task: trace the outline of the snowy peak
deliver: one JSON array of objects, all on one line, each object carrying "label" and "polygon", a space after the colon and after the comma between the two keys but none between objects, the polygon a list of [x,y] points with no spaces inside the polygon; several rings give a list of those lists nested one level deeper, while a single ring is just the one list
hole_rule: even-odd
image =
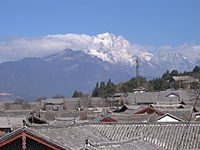
[{"label": "snowy peak", "polygon": [[148,61],[147,60],[151,59],[152,55],[152,54],[143,51],[139,46],[135,45],[132,44],[121,36],[117,36],[113,34],[107,33],[103,33],[105,34],[100,34],[96,36],[93,37],[94,47],[91,47],[90,50],[90,54],[94,55],[106,61],[113,62],[111,63],[117,64],[119,63],[133,65],[135,64],[135,58],[138,57],[142,60]]},{"label": "snowy peak", "polygon": [[[191,45],[186,44],[179,47],[163,46],[158,48],[139,45],[137,44],[131,43],[127,40],[124,37],[109,33],[103,33],[95,36],[91,36],[83,34],[75,34],[55,35],[51,35],[46,37],[52,39],[60,41],[64,41],[65,45],[65,48],[71,49],[75,51],[81,51],[91,56],[96,57],[106,62],[113,64],[117,64],[131,66],[131,67],[135,66],[135,61],[138,57],[141,63],[146,63],[152,67],[156,68],[158,65],[163,67],[163,65],[168,66],[164,68],[170,70],[173,68],[174,70],[175,68],[180,69],[180,68],[187,69],[194,65],[196,60],[200,58],[199,47],[192,46],[192,50],[196,54],[189,52]],[[156,53],[151,53],[146,50],[158,49]],[[194,57],[195,55],[197,58]]]},{"label": "snowy peak", "polygon": [[114,64],[126,64],[131,65],[131,66],[135,64],[135,58],[138,57],[142,60],[147,61],[151,60],[152,54],[147,52],[143,51],[143,47],[142,47],[138,45],[132,44],[121,36],[117,36],[113,34],[109,33],[102,33],[104,34],[99,34],[95,36],[90,36],[83,34],[80,35],[78,34],[55,35],[49,35],[48,38],[55,38],[64,40],[66,43],[66,48],[69,48],[75,50],[79,50],[83,51],[88,54],[95,56],[103,60],[104,61]]}]

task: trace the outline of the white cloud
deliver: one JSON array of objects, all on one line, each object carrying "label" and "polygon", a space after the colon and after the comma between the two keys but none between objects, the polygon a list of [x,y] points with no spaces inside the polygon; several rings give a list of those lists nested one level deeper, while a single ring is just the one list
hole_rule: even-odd
[{"label": "white cloud", "polygon": [[[0,62],[10,61],[14,60],[18,60],[27,57],[43,57],[63,50],[66,48],[70,48],[74,50],[82,50],[86,51],[94,49],[99,49],[101,48],[101,44],[106,44],[100,42],[105,41],[106,40],[102,40],[101,39],[99,43],[94,42],[97,36],[89,36],[84,34],[78,35],[80,34],[59,34],[57,35],[48,35],[43,37],[33,38],[17,38],[4,42],[0,43]],[[134,49],[141,50],[144,48],[143,46],[135,45],[134,44]],[[105,51],[109,50],[105,48]],[[112,36],[116,36],[114,35],[112,34]],[[121,36],[118,37],[122,38]],[[110,34],[105,34],[108,35]]]},{"label": "white cloud", "polygon": [[[68,34],[48,35],[43,37],[33,38],[17,38],[0,43],[0,62],[10,61],[13,60],[18,60],[27,57],[43,57],[63,50],[66,48],[70,48],[74,50],[82,50],[87,51],[97,49],[96,53],[97,52],[104,52],[101,54],[103,58],[109,54],[114,55],[113,50],[117,54],[123,51],[124,58],[125,56],[127,59],[129,54],[130,60],[133,54],[138,54],[143,57],[143,55],[150,60],[151,56],[147,51],[152,49],[165,50],[163,51],[170,50],[174,50],[179,52],[188,57],[196,58],[200,57],[200,45],[190,44],[186,43],[177,47],[167,46],[156,47],[152,46],[147,46],[132,44],[125,40],[125,38],[123,42],[123,37],[119,36],[116,37],[114,34],[109,34],[107,33],[102,36],[103,34],[95,36],[91,36],[83,34],[79,35],[80,34]],[[116,44],[114,45],[108,40],[117,40]],[[110,47],[113,51],[109,51],[107,47]],[[123,55],[117,55],[121,57]],[[109,57],[105,59],[110,59]]]},{"label": "white cloud", "polygon": [[63,50],[68,45],[62,40],[58,40],[55,38],[41,37],[39,38],[20,38],[12,40],[2,43],[0,43],[0,62],[2,62],[12,60],[16,60],[21,59],[25,57],[42,57],[47,55],[53,53]]}]

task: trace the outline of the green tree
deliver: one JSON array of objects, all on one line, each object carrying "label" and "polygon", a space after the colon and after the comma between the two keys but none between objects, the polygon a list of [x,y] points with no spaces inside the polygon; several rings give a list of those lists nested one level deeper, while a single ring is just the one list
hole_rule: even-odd
[{"label": "green tree", "polygon": [[95,87],[92,92],[92,96],[95,97],[99,96],[99,86],[98,82],[97,82]]},{"label": "green tree", "polygon": [[171,76],[168,70],[167,71],[167,72],[163,74],[162,79],[166,80],[170,80],[171,78]]},{"label": "green tree", "polygon": [[195,66],[193,70],[193,73],[200,73],[200,66]]},{"label": "green tree", "polygon": [[106,86],[104,81],[103,80],[100,84],[99,89],[98,93],[99,91],[99,96],[104,97],[106,96]]},{"label": "green tree", "polygon": [[178,76],[179,74],[177,70],[172,70],[171,72],[171,76]]},{"label": "green tree", "polygon": [[110,78],[106,85],[106,97],[113,95],[115,92],[115,87],[114,82],[113,84]]},{"label": "green tree", "polygon": [[82,97],[83,95],[83,93],[81,92],[79,92],[75,90],[72,96],[74,98],[78,97]]},{"label": "green tree", "polygon": [[154,79],[148,82],[150,83],[150,84],[153,88],[153,90],[159,91],[166,90],[168,87],[165,80],[160,78],[156,78],[158,79]]},{"label": "green tree", "polygon": [[122,85],[120,89],[120,91],[125,93],[130,92],[132,92],[134,88],[137,88],[143,86],[141,87],[145,87],[149,84],[148,83],[146,79],[147,78],[140,77],[136,77],[134,78],[133,78],[127,82]]}]

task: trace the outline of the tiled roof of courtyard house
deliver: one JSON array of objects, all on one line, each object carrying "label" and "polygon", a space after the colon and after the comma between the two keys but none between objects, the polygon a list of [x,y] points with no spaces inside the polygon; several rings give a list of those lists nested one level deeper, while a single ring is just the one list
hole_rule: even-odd
[{"label": "tiled roof of courtyard house", "polygon": [[[196,149],[200,149],[200,123],[188,123],[182,122],[180,123],[86,123],[69,125],[60,127],[50,126],[45,126],[26,128],[22,128],[21,131],[26,130],[30,134],[45,141],[54,145],[60,147],[60,149],[83,149],[85,145],[85,141],[88,140],[90,144],[88,147],[92,149],[111,149],[116,150],[120,149],[139,150],[165,150],[179,149],[183,150]],[[3,136],[0,140],[0,144],[4,142],[21,130],[16,130],[10,134]]]},{"label": "tiled roof of courtyard house", "polygon": [[128,104],[146,104],[167,103],[180,103],[182,101],[188,100],[192,98],[192,91],[184,90],[176,90],[178,91],[173,91],[175,93],[179,95],[179,97],[165,97],[168,95],[171,93],[172,93],[172,91],[165,91],[157,92],[153,92],[137,93],[129,93],[127,97],[126,98]]}]

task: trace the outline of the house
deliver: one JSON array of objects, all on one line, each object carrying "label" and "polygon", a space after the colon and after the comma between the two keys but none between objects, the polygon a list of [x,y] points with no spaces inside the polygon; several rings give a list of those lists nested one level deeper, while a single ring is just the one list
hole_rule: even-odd
[{"label": "house", "polygon": [[51,121],[49,124],[49,125],[54,126],[65,126],[70,124],[74,124],[78,122],[79,121],[79,117],[55,117],[55,120]]},{"label": "house", "polygon": [[62,146],[58,145],[42,136],[35,131],[30,129],[30,128],[23,127],[7,135],[2,137],[0,140],[0,146],[1,150],[10,150],[8,149],[17,150],[31,150],[35,149],[50,150],[48,149],[57,150],[63,150],[67,149]]},{"label": "house", "polygon": [[180,150],[195,150],[200,149],[199,140],[199,134],[200,123],[196,122],[177,122],[171,123],[167,122],[163,123],[162,122],[150,123],[128,123],[124,122],[118,123],[99,123],[85,122],[87,123],[73,124],[62,126],[52,126],[28,127],[24,127],[14,131],[0,138],[0,149],[3,150],[65,150],[70,150],[74,149],[79,150],[84,150],[88,149],[91,150],[96,149],[105,150],[109,149],[116,150],[122,149],[131,150],[165,150],[163,149],[172,150],[177,149],[178,146]]},{"label": "house", "polygon": [[128,97],[127,95],[126,100],[127,104],[140,105],[160,104],[164,104],[168,103],[175,104],[175,103],[177,104],[181,102],[181,101],[185,101],[189,99],[191,99],[191,95],[189,91],[187,90],[181,90],[171,91],[171,90],[169,91],[152,92],[138,93],[128,93]]},{"label": "house", "polygon": [[124,104],[120,109],[116,109],[116,110],[112,112],[118,112],[118,113],[126,111],[128,109]]},{"label": "house", "polygon": [[200,112],[195,112],[194,115],[194,117],[196,121],[200,121]]},{"label": "house", "polygon": [[181,97],[177,94],[173,92],[172,92],[168,94],[164,97],[171,97],[169,98],[173,97],[177,97],[179,98]]},{"label": "house", "polygon": [[0,120],[0,137],[4,135],[5,134],[10,133],[12,131],[11,126],[8,122],[6,117],[1,117]]},{"label": "house", "polygon": [[153,114],[154,113],[159,115],[163,115],[164,113],[157,110],[151,107],[148,107],[144,108],[140,110],[135,112],[134,114]]},{"label": "house", "polygon": [[81,149],[85,144],[85,140],[88,139],[89,143],[93,143],[93,144],[102,142],[106,142],[108,139],[100,134],[99,132],[94,130],[92,127],[87,124],[83,123],[85,124],[74,124],[63,127],[64,126],[46,126],[48,125],[37,127],[23,127],[8,134],[0,138],[0,149],[3,150],[76,150]]},{"label": "house", "polygon": [[2,136],[2,135],[10,133],[12,131],[21,127],[23,127],[23,122],[27,119],[24,117],[9,117],[1,116],[0,119],[0,136]]},{"label": "house", "polygon": [[28,117],[27,116],[28,123],[30,123],[32,125],[38,125],[43,124],[47,124],[47,121],[44,120],[40,118],[33,115],[32,115]]},{"label": "house", "polygon": [[61,109],[63,109],[64,99],[43,99],[45,100],[41,100],[41,104],[42,110],[50,110],[57,111]]},{"label": "house", "polygon": [[179,118],[172,115],[172,114],[167,113],[165,114],[156,120],[158,121],[156,122],[183,122],[183,120]]},{"label": "house", "polygon": [[167,104],[152,104],[151,106],[154,108],[158,110],[174,110],[188,108],[192,108],[190,106],[186,107],[185,105],[181,104],[169,104],[165,103]]},{"label": "house", "polygon": [[141,87],[133,89],[133,93],[143,93],[149,91],[147,89],[143,87]]},{"label": "house", "polygon": [[195,83],[199,84],[199,79],[193,78],[195,77],[187,76],[172,76],[171,80],[170,81],[174,89],[179,89],[181,88],[186,89],[190,89],[192,84]]},{"label": "house", "polygon": [[158,117],[157,122],[183,122],[185,121],[181,119],[172,115],[172,114],[167,113],[165,114],[159,118]]},{"label": "house", "polygon": [[100,116],[93,120],[91,121],[94,122],[117,122],[119,121],[107,115],[100,115]]}]

